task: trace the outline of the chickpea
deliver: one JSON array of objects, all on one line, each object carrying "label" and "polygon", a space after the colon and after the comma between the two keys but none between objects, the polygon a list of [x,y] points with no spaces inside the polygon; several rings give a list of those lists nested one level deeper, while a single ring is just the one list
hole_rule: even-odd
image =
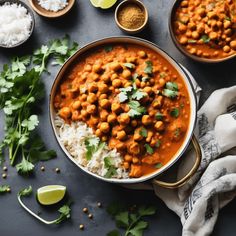
[{"label": "chickpea", "polygon": [[232,34],[232,29],[226,29],[225,32],[226,37],[227,36],[231,36]]},{"label": "chickpea", "polygon": [[117,118],[117,116],[116,115],[112,113],[113,114],[108,115],[107,120],[108,123],[115,123]]},{"label": "chickpea", "polygon": [[126,82],[124,85],[125,88],[131,86],[133,84],[130,82]]},{"label": "chickpea", "polygon": [[148,87],[144,87],[143,91],[147,93],[149,95],[153,93],[153,91],[151,87],[147,86]]},{"label": "chickpea", "polygon": [[157,142],[158,141],[154,138],[151,138],[150,145],[151,147],[155,147]]},{"label": "chickpea", "polygon": [[102,136],[101,140],[104,142],[106,142],[108,139],[108,137],[106,136]]},{"label": "chickpea", "polygon": [[158,121],[154,124],[156,125],[154,126],[157,131],[163,131],[165,127],[163,121]]},{"label": "chickpea", "polygon": [[193,31],[192,34],[192,38],[197,39],[199,39],[200,36],[198,32],[197,31]]},{"label": "chickpea", "polygon": [[88,116],[88,112],[86,110],[82,109],[81,111],[81,115],[83,118],[87,118]]},{"label": "chickpea", "polygon": [[221,21],[217,21],[217,25],[220,29],[223,23]]},{"label": "chickpea", "polygon": [[145,125],[150,125],[152,121],[149,115],[143,115],[142,118],[142,123]]},{"label": "chickpea", "polygon": [[92,70],[92,66],[89,64],[88,64],[84,67],[84,71],[89,72],[93,71]]},{"label": "chickpea", "polygon": [[126,133],[123,129],[122,131],[118,131],[116,137],[118,140],[124,140],[126,137]]},{"label": "chickpea", "polygon": [[72,105],[72,108],[75,110],[79,109],[81,107],[81,103],[78,99],[77,101],[74,101]]},{"label": "chickpea", "polygon": [[70,118],[74,121],[78,120],[79,118],[79,112],[76,110],[72,112],[72,117]]},{"label": "chickpea", "polygon": [[213,55],[214,57],[218,57],[219,56],[219,52],[218,51],[214,51]]},{"label": "chickpea", "polygon": [[223,51],[227,53],[229,53],[231,49],[230,48],[228,45],[226,45],[223,47]]},{"label": "chickpea", "polygon": [[98,88],[101,93],[107,93],[109,90],[108,86],[104,83],[100,82],[102,83],[99,83]]},{"label": "chickpea", "polygon": [[112,81],[112,85],[114,88],[118,88],[121,87],[122,83],[123,82],[119,79],[115,79]]},{"label": "chickpea", "polygon": [[122,111],[122,109],[120,103],[114,102],[113,102],[111,106],[111,110],[116,113],[118,113]]},{"label": "chickpea", "polygon": [[82,108],[85,108],[83,109],[87,108],[87,107],[89,103],[87,102],[82,102],[81,104]]},{"label": "chickpea", "polygon": [[196,54],[197,50],[196,48],[191,48],[189,51],[190,54]]},{"label": "chickpea", "polygon": [[128,145],[128,151],[131,155],[132,154],[136,155],[140,153],[140,147],[138,143],[133,141],[133,142],[130,143],[130,145]]},{"label": "chickpea", "polygon": [[181,2],[181,7],[188,7],[188,1],[185,0]]},{"label": "chickpea", "polygon": [[139,51],[138,54],[139,57],[142,58],[146,58],[147,55],[145,51]]},{"label": "chickpea", "polygon": [[94,64],[93,67],[93,72],[98,73],[102,71],[102,68],[100,64]]},{"label": "chickpea", "polygon": [[129,169],[130,165],[129,162],[124,162],[123,165],[125,169]]},{"label": "chickpea", "polygon": [[150,142],[153,135],[153,132],[152,131],[148,131],[147,138],[146,137],[146,142]]},{"label": "chickpea", "polygon": [[117,151],[120,152],[127,150],[126,149],[126,144],[123,142],[121,142],[117,144],[116,147]]},{"label": "chickpea", "polygon": [[101,107],[105,109],[109,109],[111,105],[109,100],[107,99],[101,99],[100,102],[99,101]]},{"label": "chickpea", "polygon": [[130,120],[130,118],[128,114],[126,113],[122,113],[118,118],[118,122],[121,124],[125,125],[129,124]]},{"label": "chickpea", "polygon": [[112,74],[111,79],[113,82],[113,80],[118,78],[118,76],[115,72],[114,74]]},{"label": "chickpea", "polygon": [[194,23],[190,22],[189,21],[188,26],[187,24],[188,29],[192,30],[192,31],[196,29],[196,25]]},{"label": "chickpea", "polygon": [[185,36],[181,36],[181,38],[179,40],[180,44],[184,44],[182,45],[187,44],[188,40],[189,39]]},{"label": "chickpea", "polygon": [[99,80],[99,75],[95,73],[91,73],[91,76],[92,80],[97,81]]},{"label": "chickpea", "polygon": [[92,93],[89,93],[87,98],[87,102],[89,102],[91,104],[95,103],[97,101],[97,97],[96,94]]},{"label": "chickpea", "polygon": [[86,94],[82,94],[81,99],[83,101],[85,101],[87,99],[87,95]]},{"label": "chickpea", "polygon": [[99,122],[99,118],[97,117],[92,116],[90,119],[91,124],[94,126],[96,126]]},{"label": "chickpea", "polygon": [[137,58],[135,57],[129,57],[125,59],[127,60],[126,61],[129,63],[131,63],[136,64],[137,60]]},{"label": "chickpea", "polygon": [[224,28],[226,29],[230,27],[231,25],[231,21],[225,20],[223,24]]},{"label": "chickpea", "polygon": [[91,106],[90,104],[87,108],[88,115],[89,114],[95,114],[96,112],[96,107],[93,103]]},{"label": "chickpea", "polygon": [[197,50],[196,54],[197,56],[201,56],[203,52],[201,51],[203,50]]},{"label": "chickpea", "polygon": [[94,83],[90,83],[88,87],[88,91],[91,92],[97,92],[98,88],[96,83],[92,82]]},{"label": "chickpea", "polygon": [[199,16],[203,17],[207,14],[206,13],[204,8],[198,8],[197,11],[196,11]]},{"label": "chickpea", "polygon": [[179,27],[178,28],[181,33],[185,33],[187,30],[187,26],[183,24],[179,24]]},{"label": "chickpea", "polygon": [[135,141],[139,141],[143,139],[143,137],[140,133],[140,128],[137,128],[134,133],[134,136],[133,137]]},{"label": "chickpea", "polygon": [[128,154],[127,153],[124,157],[124,160],[127,162],[131,162],[132,160],[132,156]]},{"label": "chickpea", "polygon": [[117,71],[122,69],[122,67],[119,62],[114,62],[110,63],[110,69],[114,71]]},{"label": "chickpea", "polygon": [[102,122],[100,126],[100,128],[101,132],[106,133],[108,133],[110,129],[110,127],[108,123],[106,122]]},{"label": "chickpea", "polygon": [[102,121],[106,121],[109,114],[106,110],[102,110],[100,113],[100,118]]},{"label": "chickpea", "polygon": [[203,55],[203,57],[208,58],[210,56],[209,53],[204,52]]},{"label": "chickpea", "polygon": [[69,107],[64,107],[60,109],[59,114],[62,118],[66,119],[70,117],[71,115],[71,111]]},{"label": "chickpea", "polygon": [[140,84],[140,87],[143,88],[147,85],[146,84],[143,80]]},{"label": "chickpea", "polygon": [[234,40],[230,42],[230,47],[234,50],[236,50],[236,40]]},{"label": "chickpea", "polygon": [[110,78],[107,74],[103,74],[101,77],[101,80],[105,82],[103,83],[109,83],[110,82]]},{"label": "chickpea", "polygon": [[131,123],[132,127],[136,127],[138,124],[137,120],[132,120]]},{"label": "chickpea", "polygon": [[140,161],[139,160],[137,157],[133,157],[132,160],[133,163],[136,164]]},{"label": "chickpea", "polygon": [[217,19],[218,18],[216,13],[217,12],[211,11],[207,13],[207,15],[209,18],[210,19]]},{"label": "chickpea", "polygon": [[166,82],[164,78],[160,78],[162,79],[158,79],[160,80],[158,81],[160,86],[162,87],[165,86]]},{"label": "chickpea", "polygon": [[102,133],[100,129],[98,129],[95,131],[95,135],[99,137],[103,136],[102,135]]},{"label": "chickpea", "polygon": [[218,36],[216,32],[210,32],[209,37],[210,39],[214,40],[218,38]]},{"label": "chickpea", "polygon": [[127,79],[131,77],[131,73],[130,70],[126,69],[124,69],[122,73],[122,76]]}]

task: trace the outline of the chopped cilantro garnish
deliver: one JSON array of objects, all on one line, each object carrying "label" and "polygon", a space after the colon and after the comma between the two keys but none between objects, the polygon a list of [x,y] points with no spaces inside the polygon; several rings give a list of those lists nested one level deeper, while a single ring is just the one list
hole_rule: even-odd
[{"label": "chopped cilantro garnish", "polygon": [[150,61],[148,61],[144,62],[146,63],[146,68],[144,70],[145,73],[148,74],[152,74],[153,72],[153,63]]},{"label": "chopped cilantro garnish", "polygon": [[174,108],[170,111],[170,115],[173,117],[177,118],[179,115],[179,109],[178,108]]},{"label": "chopped cilantro garnish", "polygon": [[176,137],[177,139],[180,134],[180,128],[177,128],[176,130],[175,128],[174,135]]},{"label": "chopped cilantro garnish", "polygon": [[142,82],[146,82],[151,79],[149,78],[151,77],[146,76],[142,77]]},{"label": "chopped cilantro garnish", "polygon": [[155,145],[156,148],[159,148],[161,144],[161,141],[159,140],[158,139]]},{"label": "chopped cilantro garnish", "polygon": [[194,44],[198,41],[191,39],[190,39],[186,42],[193,44]]},{"label": "chopped cilantro garnish", "polygon": [[113,46],[109,45],[108,45],[104,46],[104,48],[105,52],[109,52],[113,50]]},{"label": "chopped cilantro garnish", "polygon": [[123,65],[126,67],[130,69],[134,69],[135,67],[136,66],[132,63],[124,63]]},{"label": "chopped cilantro garnish", "polygon": [[178,92],[176,91],[175,91],[168,89],[164,89],[163,91],[163,95],[167,97],[172,99],[177,97],[178,96]]},{"label": "chopped cilantro garnish", "polygon": [[137,90],[135,90],[132,95],[132,99],[134,99],[138,100],[142,99],[142,98],[147,96],[147,93],[142,91],[139,89]]},{"label": "chopped cilantro garnish", "polygon": [[147,128],[146,130],[144,127],[141,127],[139,134],[143,137],[145,137],[146,138],[148,134]]},{"label": "chopped cilantro garnish", "polygon": [[163,78],[167,77],[166,76],[166,74],[167,73],[164,72],[160,73],[160,77]]},{"label": "chopped cilantro garnish", "polygon": [[152,147],[148,144],[143,145],[145,146],[146,150],[147,153],[151,155],[155,152],[154,151]]},{"label": "chopped cilantro garnish", "polygon": [[155,114],[155,118],[158,120],[162,120],[164,116],[163,115],[162,113],[158,112]]},{"label": "chopped cilantro garnish", "polygon": [[134,117],[142,115],[146,113],[146,108],[142,106],[141,105],[138,101],[130,101],[128,104],[130,109],[128,113],[130,117]]},{"label": "chopped cilantro garnish", "polygon": [[202,35],[201,39],[202,39],[204,43],[209,43],[211,39],[207,36],[209,35]]},{"label": "chopped cilantro garnish", "polygon": [[178,84],[174,82],[167,82],[165,86],[166,88],[174,91],[178,91]]},{"label": "chopped cilantro garnish", "polygon": [[97,137],[89,137],[91,138],[86,138],[84,142],[86,149],[86,159],[89,160],[91,159],[93,154],[99,150],[100,148],[104,146],[104,143],[100,141],[101,140]]},{"label": "chopped cilantro garnish", "polygon": [[159,169],[160,168],[163,166],[162,163],[157,163],[156,165],[155,163],[155,168]]}]

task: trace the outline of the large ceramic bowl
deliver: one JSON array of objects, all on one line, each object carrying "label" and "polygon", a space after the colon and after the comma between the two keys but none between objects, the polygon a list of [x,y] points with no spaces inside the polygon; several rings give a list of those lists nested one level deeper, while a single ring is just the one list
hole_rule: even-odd
[{"label": "large ceramic bowl", "polygon": [[[110,37],[93,42],[81,48],[71,57],[67,61],[60,70],[52,86],[50,97],[50,118],[53,130],[57,140],[60,146],[68,158],[73,162],[81,169],[90,175],[95,177],[104,181],[115,183],[130,184],[143,182],[148,180],[157,178],[161,174],[171,167],[181,157],[191,141],[192,140],[197,153],[196,161],[193,167],[190,172],[182,179],[176,183],[169,184],[162,182],[156,180],[155,182],[160,185],[171,188],[176,187],[182,185],[190,178],[193,173],[198,167],[200,162],[201,156],[199,145],[193,135],[194,126],[195,126],[197,106],[196,99],[193,87],[190,80],[188,76],[179,64],[173,59],[164,51],[154,44],[148,41],[141,39],[133,37]],[[89,171],[82,166],[78,164],[74,158],[70,154],[66,149],[60,142],[55,123],[55,119],[56,113],[53,104],[54,99],[57,89],[64,77],[67,72],[71,67],[75,61],[78,62],[83,54],[95,48],[99,47],[103,47],[108,44],[112,44],[114,43],[125,43],[132,44],[148,48],[158,53],[160,56],[165,58],[177,71],[182,77],[185,83],[189,93],[191,110],[190,115],[190,121],[185,139],[182,145],[177,152],[168,163],[153,173],[138,178],[122,179],[111,178],[109,179],[99,176]]]}]

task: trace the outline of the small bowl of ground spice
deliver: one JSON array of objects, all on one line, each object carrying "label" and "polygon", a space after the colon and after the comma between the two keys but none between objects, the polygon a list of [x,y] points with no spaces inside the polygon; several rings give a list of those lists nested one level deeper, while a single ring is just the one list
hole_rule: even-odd
[{"label": "small bowl of ground spice", "polygon": [[134,34],[139,32],[143,30],[147,24],[148,20],[148,12],[146,8],[143,3],[137,0],[125,0],[118,5],[115,12],[115,20],[120,29],[130,34]]}]

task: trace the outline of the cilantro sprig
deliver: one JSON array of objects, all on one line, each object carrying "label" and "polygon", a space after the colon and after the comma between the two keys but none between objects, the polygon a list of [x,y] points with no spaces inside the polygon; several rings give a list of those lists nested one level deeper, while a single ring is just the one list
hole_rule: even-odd
[{"label": "cilantro sprig", "polygon": [[165,88],[162,93],[165,96],[172,99],[176,98],[178,96],[179,92],[178,93],[179,89],[177,83],[173,82],[167,82],[165,86]]},{"label": "cilantro sprig", "polygon": [[[124,210],[128,208],[117,203],[113,203],[115,204],[111,204],[108,208],[107,211],[115,220],[117,228],[121,228],[125,229],[125,236],[142,236],[144,231],[148,226],[148,222],[144,220],[144,217],[150,216],[155,214],[156,212],[156,207],[152,206],[142,206],[133,208],[129,208],[129,210]],[[119,230],[115,229],[108,233],[107,236],[116,236],[121,235]]]},{"label": "cilantro sprig", "polygon": [[10,186],[8,185],[1,185],[0,188],[0,194],[3,194],[9,192]]},{"label": "cilantro sprig", "polygon": [[60,214],[58,218],[52,221],[49,221],[45,220],[36,214],[32,211],[23,203],[21,198],[23,197],[27,197],[32,195],[33,191],[32,187],[30,186],[27,188],[22,189],[18,192],[17,197],[18,201],[23,208],[30,214],[36,218],[43,223],[48,225],[55,224],[59,224],[64,221],[70,218],[71,217],[70,212],[71,212],[70,203],[64,205],[58,209],[58,211]]},{"label": "cilantro sprig", "polygon": [[84,142],[86,149],[86,158],[87,160],[91,160],[92,157],[94,153],[98,152],[97,151],[105,146],[105,143],[100,141],[100,139],[99,138],[94,136],[95,137],[90,137],[86,138]]},{"label": "cilantro sprig", "polygon": [[138,101],[130,101],[128,104],[128,105],[130,108],[129,112],[128,113],[130,117],[135,117],[140,116],[146,113],[146,108],[142,106],[141,105]]},{"label": "cilantro sprig", "polygon": [[146,66],[144,70],[145,73],[151,75],[153,72],[153,65],[152,61],[146,61],[145,64],[146,62]]},{"label": "cilantro sprig", "polygon": [[39,124],[39,121],[37,113],[39,109],[36,108],[45,96],[44,84],[41,80],[41,74],[46,71],[46,67],[50,58],[54,58],[55,62],[54,64],[62,64],[68,57],[74,53],[77,48],[77,44],[75,43],[69,48],[69,39],[67,35],[65,38],[51,41],[48,46],[45,45],[36,51],[33,56],[16,57],[11,60],[11,65],[4,65],[1,73],[0,71],[0,109],[2,109],[5,115],[5,134],[4,138],[0,144],[0,162],[4,162],[4,150],[8,148],[10,163],[13,167],[16,163],[16,159],[21,156],[21,161],[15,166],[20,174],[27,174],[33,171],[35,162],[44,160],[48,160],[56,156],[56,152],[52,150],[46,151],[42,141],[38,142],[34,142],[36,135],[36,129]]},{"label": "cilantro sprig", "polygon": [[104,158],[104,161],[105,167],[107,170],[107,172],[104,177],[106,178],[110,178],[115,175],[117,174],[117,172],[115,166],[113,164],[110,156],[108,156]]}]

